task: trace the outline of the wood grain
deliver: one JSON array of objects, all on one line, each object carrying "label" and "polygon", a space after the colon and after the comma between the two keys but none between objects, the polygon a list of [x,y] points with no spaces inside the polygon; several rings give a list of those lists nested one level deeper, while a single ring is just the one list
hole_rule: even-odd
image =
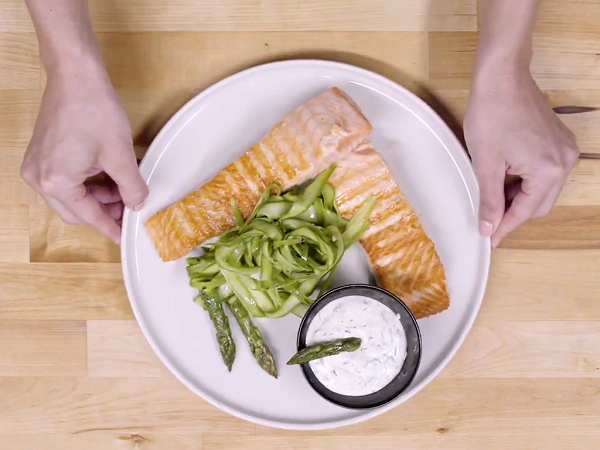
[{"label": "wood grain", "polygon": [[[338,0],[265,0],[131,0],[124,2],[113,0],[90,0],[89,4],[95,29],[100,32],[147,31],[304,31],[312,30],[359,31],[415,31],[438,30],[476,30],[476,0],[376,0],[366,3],[361,0],[342,1]],[[5,0],[0,5],[0,31],[32,31],[31,23],[23,3],[16,0]]]},{"label": "wood grain", "polygon": [[[10,446],[11,450],[80,450],[84,448],[90,450],[202,450],[202,434],[188,434],[124,433],[120,434],[108,431],[106,433],[86,434],[58,434],[54,433],[48,434],[6,434],[0,435],[0,441]],[[211,435],[212,439],[221,439],[219,434]]]},{"label": "wood grain", "polygon": [[[531,67],[531,72],[542,90],[597,90],[600,79],[600,67],[597,63],[598,58],[594,43],[598,41],[600,35],[570,31],[569,32],[548,34],[534,33],[534,54]],[[431,67],[430,78],[431,84],[439,89],[470,89],[470,72],[474,58],[478,37],[478,32],[430,32],[431,43],[430,62]]]},{"label": "wood grain", "polygon": [[600,343],[600,321],[522,321],[508,320],[476,325],[457,356],[444,373],[444,377],[453,378],[600,378],[600,355],[596,355],[594,350]]},{"label": "wood grain", "polygon": [[552,211],[546,216],[530,220],[507,236],[500,244],[500,248],[523,249],[534,249],[545,250],[556,249],[569,250],[600,249],[600,207],[594,206],[559,206],[554,207]]},{"label": "wood grain", "polygon": [[1,320],[0,325],[0,377],[11,376],[15,377],[64,376],[86,376],[87,370],[86,325],[84,321],[11,321]]},{"label": "wood grain", "polygon": [[10,444],[13,450],[79,450],[84,447],[90,450],[214,450],[222,448],[225,450],[255,448],[267,450],[320,450],[325,448],[332,450],[361,450],[365,448],[376,450],[385,450],[397,448],[408,448],[414,450],[503,450],[517,448],[521,450],[545,450],[549,449],[572,450],[593,450],[597,448],[598,437],[594,436],[504,436],[500,435],[464,436],[448,434],[443,427],[438,431],[419,436],[338,436],[315,436],[309,434],[305,437],[291,436],[232,436],[225,439],[219,434],[172,434],[164,435],[152,433],[134,434],[105,434],[83,435],[37,434],[26,435],[12,434],[0,435],[2,442]]},{"label": "wood grain", "polygon": [[598,160],[579,160],[569,175],[556,203],[559,206],[595,206],[599,204],[600,200],[600,165]]},{"label": "wood grain", "polygon": [[34,33],[0,33],[0,89],[39,89],[40,85],[40,64],[38,52],[37,40]]},{"label": "wood grain", "polygon": [[254,425],[231,417],[204,402],[198,401],[198,397],[173,378],[147,378],[123,379],[76,377],[61,376],[57,377],[13,377],[0,379],[0,401],[4,407],[0,411],[0,433],[30,433],[33,426],[36,433],[63,433],[79,435],[101,435],[105,433],[124,435],[138,434],[142,435],[147,432],[168,433],[200,433],[207,432],[231,435],[253,433]]},{"label": "wood grain", "polygon": [[117,264],[63,264],[39,263],[34,264],[0,263],[0,286],[2,286],[2,300],[0,304],[0,320],[11,319],[69,320],[132,319],[132,314],[123,285],[121,267]]},{"label": "wood grain", "polygon": [[0,147],[0,205],[12,206],[15,205],[28,205],[37,203],[38,199],[34,190],[24,183],[19,174],[19,169],[21,165],[24,151],[14,151],[11,149],[4,149]]},{"label": "wood grain", "polygon": [[[593,435],[600,440],[597,422],[600,418],[600,379],[444,379],[440,378],[433,382],[417,396],[374,420],[352,427],[345,427],[343,431],[334,429],[315,432],[312,436],[387,436],[390,448],[395,436],[412,437],[436,434],[442,434],[466,436],[513,435],[518,436]],[[274,430],[268,427],[256,426],[256,434],[260,436],[284,436],[303,440],[307,433],[299,431]]]},{"label": "wood grain", "polygon": [[120,262],[120,248],[109,239],[104,237],[95,229],[86,225],[67,225],[44,203],[40,203],[29,206],[29,232],[28,243],[30,243],[30,262],[71,262],[75,263],[114,262]]},{"label": "wood grain", "polygon": [[[201,90],[231,74],[259,63],[292,58],[326,58],[365,66],[391,77],[404,84],[426,79],[428,72],[428,46],[427,33],[417,32],[362,33],[358,32],[315,32],[305,33],[287,32],[233,33],[229,32],[210,33],[167,32],[163,33],[100,33],[99,39],[104,58],[115,87],[119,90],[144,89]],[[328,42],[325,50],[322,42]],[[170,70],[162,70],[166,65]]]},{"label": "wood grain", "polygon": [[94,377],[146,377],[169,376],[165,367],[158,359],[143,335],[136,321],[110,320],[88,321],[87,327],[88,339],[88,375]]},{"label": "wood grain", "polygon": [[593,33],[598,31],[598,17],[600,17],[600,4],[595,1],[565,0],[544,0],[544,5],[540,8],[535,26],[535,30],[539,32],[550,33],[555,33],[570,32],[575,29],[580,32],[584,32]]},{"label": "wood grain", "polygon": [[600,250],[540,250],[496,249],[492,254],[492,267],[484,301],[481,309],[479,323],[492,323],[498,320],[547,320],[551,321],[562,320],[600,320],[600,306],[598,302],[598,292],[600,292],[600,279],[597,275],[597,262],[600,257]]},{"label": "wood grain", "polygon": [[10,152],[21,157],[31,137],[38,111],[41,99],[41,92],[38,90],[0,90],[0,131],[2,138],[0,141],[0,148],[2,153]]},{"label": "wood grain", "polygon": [[29,214],[27,206],[0,206],[0,262],[29,262],[29,229],[28,224],[29,218]]},{"label": "wood grain", "polygon": [[571,450],[577,450],[581,449],[592,450],[598,441],[597,437],[566,436],[534,437],[513,436],[509,437],[495,434],[484,436],[455,436],[442,426],[439,429],[423,435],[415,436],[352,436],[310,436],[300,439],[296,436],[284,437],[257,436],[244,439],[236,437],[224,442],[219,436],[207,436],[203,438],[203,450],[235,450],[243,448],[260,448],[266,450],[299,450],[318,449],[339,450],[383,450],[408,448],[412,450],[502,450],[510,449],[529,450],[554,449]]}]

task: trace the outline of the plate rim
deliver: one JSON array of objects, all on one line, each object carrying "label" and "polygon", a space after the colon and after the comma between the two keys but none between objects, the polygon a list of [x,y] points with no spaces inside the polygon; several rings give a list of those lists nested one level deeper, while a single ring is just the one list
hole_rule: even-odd
[{"label": "plate rim", "polygon": [[[491,265],[491,241],[489,237],[483,238],[486,244],[484,250],[485,265],[482,269],[482,276],[476,303],[469,315],[464,328],[451,348],[431,374],[415,385],[411,385],[412,389],[384,406],[358,414],[350,418],[339,420],[330,420],[318,423],[298,423],[269,420],[245,413],[227,405],[199,389],[173,367],[154,339],[142,317],[139,303],[135,298],[131,279],[127,272],[129,264],[127,255],[128,241],[134,238],[136,233],[126,233],[133,212],[125,208],[122,221],[122,232],[120,248],[121,260],[121,270],[128,299],[135,319],[145,338],[160,361],[179,382],[212,406],[237,418],[254,424],[278,429],[304,431],[325,430],[344,427],[367,421],[383,414],[408,401],[421,391],[444,370],[462,346],[466,338],[470,333],[481,308],[488,285]],[[466,150],[449,126],[422,98],[400,84],[378,73],[362,67],[334,60],[310,58],[278,60],[254,65],[238,71],[219,80],[196,94],[177,110],[162,127],[150,144],[139,166],[140,173],[148,160],[146,156],[171,131],[171,127],[194,106],[212,93],[241,78],[265,71],[275,70],[283,66],[298,66],[336,69],[369,77],[412,98],[440,127],[446,131],[451,141],[462,150],[461,155],[474,182],[474,187],[478,198],[480,189],[471,163],[466,155]],[[478,205],[474,203],[474,209],[478,211]],[[163,154],[159,154],[157,162]]]}]

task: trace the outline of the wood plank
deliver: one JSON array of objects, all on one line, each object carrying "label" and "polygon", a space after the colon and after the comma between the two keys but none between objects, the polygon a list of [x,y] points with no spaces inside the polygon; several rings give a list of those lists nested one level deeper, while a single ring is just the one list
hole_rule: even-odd
[{"label": "wood plank", "polygon": [[471,72],[478,41],[478,32],[431,32],[429,35],[429,45],[430,50],[429,54],[430,80],[429,87],[437,90],[470,90]]},{"label": "wood plank", "polygon": [[557,33],[570,32],[576,29],[580,32],[587,32],[594,33],[598,31],[600,24],[600,5],[597,1],[565,0],[544,0],[539,9],[535,26],[535,32],[552,33]]},{"label": "wood plank", "polygon": [[156,356],[135,321],[109,320],[107,321],[89,321],[87,326],[88,334],[88,375],[92,377],[149,377],[170,376],[168,371]]},{"label": "wood plank", "polygon": [[6,33],[0,32],[0,89],[36,89],[40,87],[40,64],[37,41],[35,34],[31,33]]},{"label": "wood plank", "polygon": [[44,203],[29,206],[29,221],[31,253],[30,257],[32,262],[120,262],[120,248],[110,240],[103,236],[92,227],[84,225],[67,225]]},{"label": "wood plank", "polygon": [[2,136],[0,147],[3,153],[9,151],[20,157],[22,157],[31,137],[39,109],[42,93],[38,90],[0,90],[0,132]]},{"label": "wood plank", "polygon": [[600,341],[600,321],[514,321],[480,321],[472,330],[456,357],[441,375],[447,378],[600,378],[600,356],[597,351]]},{"label": "wood plank", "polygon": [[[221,412],[204,402],[177,381],[159,378],[119,379],[87,378],[21,378],[3,378],[0,383],[0,399],[4,407],[0,411],[0,433],[26,433],[33,429],[38,433],[72,433],[76,435],[96,436],[107,432],[122,435],[156,433],[217,433],[230,436],[253,433],[254,426]],[[344,434],[351,436],[401,435],[407,437],[441,433],[453,436],[522,435],[546,437],[584,434],[598,438],[600,431],[597,426],[600,415],[600,379],[582,379],[527,380],[521,379],[479,379],[459,380],[437,379],[416,397],[378,418],[344,429]],[[285,431],[259,426],[255,428],[259,436],[306,436],[306,432]],[[317,431],[311,436],[337,436],[340,430]]]},{"label": "wood plank", "polygon": [[505,238],[500,244],[500,248],[521,249],[564,249],[600,249],[600,206],[559,206],[554,207],[552,211],[545,217],[531,219]]},{"label": "wood plank", "polygon": [[[472,0],[446,0],[447,5],[429,9],[431,2],[424,0],[402,0],[391,2],[387,0],[377,0],[366,3],[361,0],[342,1],[338,0],[304,0],[300,2],[296,0],[261,1],[257,0],[230,0],[226,1],[208,0],[199,1],[179,0],[168,2],[164,0],[155,0],[114,5],[100,0],[94,0],[91,5],[95,26],[102,31],[246,31],[299,31],[322,30],[357,31],[425,31],[431,29],[476,30],[476,3]],[[442,1],[436,0],[433,4],[440,5]]]},{"label": "wood plank", "polygon": [[[99,40],[104,58],[115,87],[119,90],[169,89],[173,92],[201,90],[229,75],[259,63],[291,58],[324,58],[347,62],[372,69],[404,84],[415,86],[416,81],[426,81],[428,76],[427,33],[416,32],[362,33],[334,32],[238,33],[167,32],[163,33],[100,33]],[[326,51],[322,45],[327,42]]]},{"label": "wood plank", "polygon": [[600,65],[598,64],[597,43],[600,38],[600,34],[575,32],[571,31],[562,33],[540,34],[534,34],[534,52],[531,71],[542,89],[584,89],[593,90],[598,89],[600,78]]},{"label": "wood plank", "polygon": [[376,0],[369,2],[358,0],[343,1],[337,0],[282,0],[274,1],[246,0],[205,0],[201,1],[179,0],[169,2],[162,0],[121,3],[117,6],[100,0],[94,0],[91,5],[95,26],[102,31],[247,31],[299,31],[322,30],[357,31],[425,31],[431,29],[476,30],[476,2],[472,0],[445,0],[446,6],[439,0],[433,2],[435,6],[430,9],[430,2],[426,0]]},{"label": "wood plank", "polygon": [[0,262],[29,262],[29,232],[28,221],[29,219],[27,206],[0,206]]},{"label": "wood plank", "polygon": [[86,326],[85,321],[27,321],[1,320],[0,325],[0,376],[22,377],[35,376],[84,376],[87,372]]},{"label": "wood plank", "polygon": [[[425,31],[430,29],[441,30],[476,30],[476,0],[376,0],[369,2],[358,0],[343,1],[339,0],[268,0],[154,0],[118,2],[108,2],[104,0],[90,0],[89,6],[96,31],[283,31],[330,30],[359,31]],[[0,31],[33,31],[30,18],[23,3],[16,0],[4,0],[0,5]]]},{"label": "wood plank", "polygon": [[[559,118],[575,133],[581,152],[600,153],[600,129],[595,125],[600,119],[600,110],[574,114],[559,114]],[[583,107],[600,107],[600,91],[596,90],[545,90],[543,92],[552,107],[578,106]],[[469,90],[436,90],[432,94],[448,113],[449,118],[441,114],[445,121],[462,124],[466,110],[469,94]]]},{"label": "wood plank", "polygon": [[[451,436],[515,436],[540,437],[574,435],[589,435],[599,439],[600,430],[597,425],[600,415],[600,379],[476,379],[460,380],[439,378],[435,380],[416,396],[388,412],[369,421],[342,429],[345,436],[391,436],[414,437],[439,433]],[[256,426],[257,436],[283,436],[289,438],[306,436],[306,432],[277,430],[261,426]],[[339,439],[340,430],[333,429],[314,432],[312,436],[334,436]]]},{"label": "wood plank", "polygon": [[[6,434],[0,435],[0,439],[6,447],[12,450],[80,450],[84,449],[89,450],[202,450],[202,436],[198,434],[158,434],[151,432],[140,434],[134,433],[122,434],[107,432],[100,434],[85,434],[79,435],[50,433],[46,434],[33,433],[21,434]],[[211,435],[212,439],[230,440],[217,435]]]},{"label": "wood plank", "polygon": [[570,206],[594,206],[600,204],[600,160],[579,160],[571,172],[556,203],[557,205]]},{"label": "wood plank", "polygon": [[416,436],[392,435],[392,430],[388,436],[345,436],[341,433],[334,436],[324,436],[311,434],[287,436],[256,436],[234,437],[227,439],[218,436],[208,435],[203,437],[203,450],[234,450],[250,448],[255,448],[263,450],[313,450],[321,449],[334,450],[386,450],[395,449],[418,450],[499,450],[513,449],[526,450],[591,450],[597,448],[598,438],[594,436],[507,436],[496,434],[468,436],[454,436],[443,428]]},{"label": "wood plank", "polygon": [[[49,377],[0,378],[0,434],[17,433],[67,433],[79,436],[92,437],[108,433],[123,436],[138,434],[142,436],[148,433],[185,433],[195,434],[209,432],[230,436],[253,433],[254,425],[226,414],[207,403],[173,378],[147,378],[129,379]],[[130,441],[129,445],[136,444]]]},{"label": "wood plank", "polygon": [[[596,125],[600,119],[600,111],[589,111],[589,112],[574,114],[560,114],[559,116],[563,121],[575,134],[581,151],[585,152],[600,153],[600,131]],[[596,90],[546,90],[544,92],[553,107],[577,106],[586,107],[600,108],[600,91]]]},{"label": "wood plank", "polygon": [[0,263],[0,286],[2,286],[2,300],[0,304],[0,320],[19,319],[48,320],[84,320],[129,319],[133,317],[123,284],[120,264],[54,264],[40,263],[36,264]]},{"label": "wood plank", "polygon": [[34,32],[34,28],[32,22],[24,1],[20,0],[3,0],[0,4],[0,32]]},{"label": "wood plank", "polygon": [[600,303],[597,296],[600,291],[600,279],[598,275],[598,262],[600,258],[600,250],[530,250],[496,249],[492,255],[492,265],[485,297],[479,316],[479,323],[486,324],[501,320],[573,320],[594,321],[600,320]]},{"label": "wood plank", "polygon": [[217,449],[236,450],[254,448],[264,450],[362,450],[366,448],[370,450],[389,450],[395,448],[410,450],[502,450],[510,449],[529,450],[593,450],[597,448],[598,437],[592,436],[509,436],[496,435],[454,436],[441,429],[426,435],[412,436],[356,436],[346,437],[341,434],[334,436],[314,436],[311,432],[301,436],[235,436],[225,437],[219,434],[194,435],[145,433],[141,434],[106,434],[82,435],[50,434],[2,434],[0,438],[7,447],[14,450],[80,450],[84,448],[91,450],[131,450],[135,449],[152,450],[213,450]]},{"label": "wood plank", "polygon": [[23,158],[21,149],[3,149],[0,145],[0,205],[28,205],[37,203],[38,200],[36,192],[32,189],[21,179],[19,171]]},{"label": "wood plank", "polygon": [[[531,72],[542,90],[597,90],[600,80],[600,67],[597,63],[596,44],[600,38],[600,34],[570,32],[566,33],[548,34],[534,33],[534,51]],[[431,32],[430,37],[430,81],[435,89],[449,89],[468,90],[470,86],[470,76],[478,39],[478,32]]]},{"label": "wood plank", "polygon": [[29,205],[37,202],[35,192],[21,180],[19,170],[22,159],[32,134],[42,94],[37,90],[0,90],[0,134],[2,138],[0,142],[0,205]]}]

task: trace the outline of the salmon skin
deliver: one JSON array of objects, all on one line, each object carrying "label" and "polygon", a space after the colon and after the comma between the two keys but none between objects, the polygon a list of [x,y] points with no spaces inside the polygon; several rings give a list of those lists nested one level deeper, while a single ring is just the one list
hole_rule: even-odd
[{"label": "salmon skin", "polygon": [[339,162],[330,180],[336,191],[336,201],[340,214],[349,220],[368,196],[372,193],[376,199],[376,204],[370,218],[370,227],[363,234],[359,241],[367,254],[371,268],[379,286],[391,292],[404,301],[418,320],[441,312],[449,308],[449,297],[446,285],[445,271],[433,242],[427,235],[419,219],[400,190],[383,158],[373,148],[370,143],[366,142]]},{"label": "salmon skin", "polygon": [[339,88],[333,87],[315,96],[291,112],[263,138],[209,181],[175,203],[156,213],[147,220],[145,225],[162,261],[171,261],[181,258],[205,241],[234,227],[230,203],[231,196],[235,199],[244,218],[250,214],[265,188],[272,183],[277,183],[285,190],[308,181],[355,149],[370,134],[372,127],[355,102]]}]

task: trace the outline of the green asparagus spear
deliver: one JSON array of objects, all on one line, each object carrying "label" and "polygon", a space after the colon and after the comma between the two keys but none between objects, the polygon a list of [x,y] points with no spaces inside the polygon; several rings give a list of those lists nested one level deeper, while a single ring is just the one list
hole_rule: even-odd
[{"label": "green asparagus spear", "polygon": [[361,342],[361,338],[351,337],[317,344],[307,347],[299,351],[288,361],[287,365],[299,364],[303,364],[313,360],[329,356],[336,355],[342,352],[352,352],[360,348]]},{"label": "green asparagus spear", "polygon": [[207,295],[204,291],[199,291],[200,293],[195,302],[201,306],[207,311],[216,331],[216,338],[218,343],[222,358],[230,372],[235,358],[236,347],[231,332],[228,319],[223,308],[221,300],[211,295]]},{"label": "green asparagus spear", "polygon": [[278,375],[277,372],[276,364],[270,350],[263,339],[259,329],[253,323],[247,311],[241,302],[234,295],[227,303],[249,344],[251,352],[261,368],[276,379]]}]

